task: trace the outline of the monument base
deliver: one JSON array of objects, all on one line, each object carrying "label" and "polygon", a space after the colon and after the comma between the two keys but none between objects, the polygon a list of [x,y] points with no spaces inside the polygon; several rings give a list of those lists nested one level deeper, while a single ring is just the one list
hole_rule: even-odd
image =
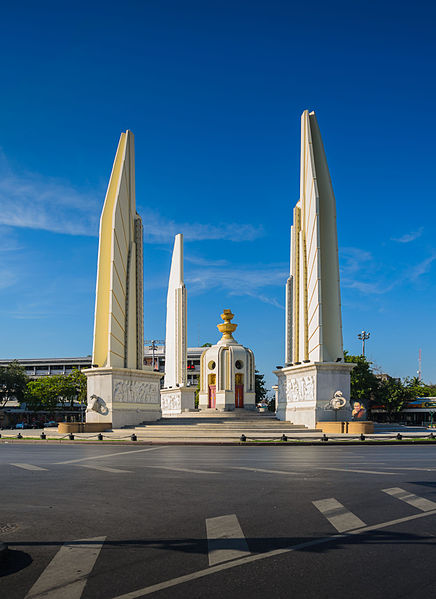
[{"label": "monument base", "polygon": [[92,368],[81,371],[87,376],[87,394],[88,408],[86,414],[86,423],[112,423],[113,429],[131,425],[137,425],[143,422],[155,421],[161,418],[160,393],[160,380],[163,374],[151,370],[144,370],[113,368]]},{"label": "monument base", "polygon": [[[349,404],[350,392],[350,373],[355,364],[340,362],[317,362],[287,367],[274,371],[278,378],[276,417],[280,420],[288,421],[294,424],[300,424],[312,429],[319,423],[336,420],[340,422],[346,422],[351,420],[351,408]],[[335,417],[334,409],[326,409],[337,391],[340,391],[347,402],[345,406],[339,410]]]},{"label": "monument base", "polygon": [[[235,395],[235,391],[224,390],[222,391],[217,391],[215,401],[215,409],[219,411],[232,411],[236,409]],[[243,395],[242,408],[249,410],[254,410],[256,406],[255,399],[255,392],[244,391]],[[199,408],[202,410],[209,409],[209,398],[207,393],[203,393],[199,392]]]},{"label": "monument base", "polygon": [[195,389],[191,387],[180,387],[176,388],[160,389],[162,415],[165,416],[179,414],[183,412],[190,411],[195,409]]},{"label": "monument base", "polygon": [[371,421],[348,421],[344,422],[334,421],[316,422],[316,428],[325,433],[329,433],[333,434],[337,433],[354,434],[370,434],[374,433],[374,423]]}]

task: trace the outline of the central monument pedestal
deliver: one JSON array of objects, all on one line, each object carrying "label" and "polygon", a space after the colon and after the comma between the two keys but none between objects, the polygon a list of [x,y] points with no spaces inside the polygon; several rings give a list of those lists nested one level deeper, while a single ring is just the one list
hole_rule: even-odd
[{"label": "central monument pedestal", "polygon": [[112,423],[112,428],[118,428],[129,425],[136,425],[145,421],[151,422],[161,418],[160,393],[160,381],[162,374],[154,371],[119,368],[102,367],[83,370],[87,378],[87,398],[88,406],[86,417],[86,423]]},{"label": "central monument pedestal", "polygon": [[191,387],[181,387],[175,388],[161,389],[160,393],[161,395],[161,407],[163,416],[179,414],[183,412],[191,411],[195,409],[195,390]]},{"label": "central monument pedestal", "polygon": [[337,419],[345,422],[351,420],[351,408],[348,402],[350,395],[350,373],[355,364],[339,362],[317,362],[307,364],[290,366],[274,371],[278,378],[277,400],[276,415],[278,419],[288,421],[294,424],[301,424],[313,429],[317,422],[331,421],[335,420],[334,410],[328,408],[335,395],[339,390],[348,403],[337,413]]}]

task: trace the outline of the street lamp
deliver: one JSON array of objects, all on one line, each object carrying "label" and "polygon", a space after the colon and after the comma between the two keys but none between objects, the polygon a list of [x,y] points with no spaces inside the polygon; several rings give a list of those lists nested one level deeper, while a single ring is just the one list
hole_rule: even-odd
[{"label": "street lamp", "polygon": [[365,341],[369,339],[370,337],[370,333],[363,330],[362,332],[357,335],[360,340],[362,340],[362,356],[365,357]]}]

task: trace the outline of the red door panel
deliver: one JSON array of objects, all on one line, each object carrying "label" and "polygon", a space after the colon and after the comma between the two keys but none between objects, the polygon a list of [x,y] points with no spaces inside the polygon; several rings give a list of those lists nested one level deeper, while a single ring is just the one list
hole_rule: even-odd
[{"label": "red door panel", "polygon": [[209,385],[209,408],[216,408],[216,385]]},{"label": "red door panel", "polygon": [[235,387],[235,407],[238,408],[243,408],[244,406],[244,402],[243,391],[244,387],[243,384],[236,384]]}]

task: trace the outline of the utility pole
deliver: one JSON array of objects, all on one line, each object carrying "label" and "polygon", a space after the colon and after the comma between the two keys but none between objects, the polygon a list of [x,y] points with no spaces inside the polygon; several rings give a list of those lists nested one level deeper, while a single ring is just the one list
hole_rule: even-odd
[{"label": "utility pole", "polygon": [[422,380],[422,356],[421,349],[419,349],[419,354],[418,363],[419,367],[417,372],[418,376],[418,381],[421,382]]},{"label": "utility pole", "polygon": [[365,357],[365,341],[369,339],[370,337],[370,333],[363,330],[362,332],[357,335],[360,340],[362,340],[362,356]]},{"label": "utility pole", "polygon": [[149,347],[152,351],[152,369],[155,370],[155,353],[157,349],[158,345],[162,345],[165,344],[165,340],[146,340],[145,343],[150,343]]}]

